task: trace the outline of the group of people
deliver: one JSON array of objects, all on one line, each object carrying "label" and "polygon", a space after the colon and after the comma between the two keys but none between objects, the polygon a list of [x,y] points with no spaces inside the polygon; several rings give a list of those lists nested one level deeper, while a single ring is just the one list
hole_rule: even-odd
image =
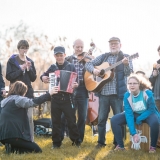
[{"label": "group of people", "polygon": [[[134,123],[140,125],[144,122],[150,126],[151,130],[151,146],[149,152],[152,153],[156,152],[156,148],[159,131],[159,113],[158,109],[160,109],[160,79],[159,75],[160,67],[160,59],[157,63],[149,80],[151,81],[153,88],[154,96],[147,83],[148,81],[141,76],[136,75],[132,75],[133,71],[133,65],[131,59],[127,58],[130,55],[124,54],[121,50],[121,40],[117,37],[113,37],[109,39],[110,53],[105,53],[89,61],[84,61],[85,57],[81,58],[84,46],[83,40],[79,39],[75,40],[73,44],[74,54],[66,57],[65,48],[61,46],[55,47],[53,52],[56,63],[51,65],[40,77],[41,81],[45,83],[50,83],[49,73],[59,70],[64,70],[78,73],[77,74],[77,80],[72,85],[74,92],[70,93],[59,91],[57,86],[44,95],[34,99],[33,90],[31,83],[36,80],[36,71],[33,60],[26,56],[29,46],[27,40],[22,40],[18,43],[17,48],[19,53],[11,56],[7,62],[6,73],[6,79],[10,81],[10,88],[7,97],[1,101],[0,128],[0,140],[5,146],[7,152],[17,152],[21,153],[32,152],[42,152],[41,148],[34,142],[33,115],[33,107],[46,101],[51,100],[52,139],[53,142],[52,149],[60,148],[64,137],[64,132],[62,123],[62,119],[67,120],[67,124],[72,145],[79,147],[83,141],[84,137],[88,106],[88,92],[85,83],[84,74],[86,70],[95,76],[99,76],[104,77],[105,73],[102,74],[100,69],[96,67],[106,62],[111,65],[121,61],[112,71],[114,74],[113,78],[104,85],[101,90],[96,94],[99,98],[98,123],[98,141],[96,147],[98,149],[106,146],[106,123],[111,106],[114,115],[111,119],[111,125],[114,136],[113,145],[114,143],[114,150],[125,150],[123,142],[124,130],[123,128],[126,123],[129,128],[130,133],[133,137],[135,143],[139,142]],[[4,82],[1,73],[0,77],[1,97],[5,96]],[[160,55],[160,46],[158,51]],[[77,112],[77,120],[76,117],[76,110]]]}]

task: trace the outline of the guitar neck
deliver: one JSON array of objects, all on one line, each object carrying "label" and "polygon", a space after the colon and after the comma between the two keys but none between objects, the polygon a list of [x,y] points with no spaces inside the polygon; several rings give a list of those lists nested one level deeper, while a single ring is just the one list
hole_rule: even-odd
[{"label": "guitar neck", "polygon": [[108,71],[114,68],[122,63],[122,59],[121,61],[119,61],[111,66],[105,69],[105,71]]},{"label": "guitar neck", "polygon": [[[116,63],[105,69],[104,68],[105,72],[110,70],[114,68],[122,63],[123,63],[121,59],[120,61],[119,61]],[[136,54],[134,54],[125,58],[129,59],[127,60],[131,60],[140,56],[138,54],[137,52]]]}]

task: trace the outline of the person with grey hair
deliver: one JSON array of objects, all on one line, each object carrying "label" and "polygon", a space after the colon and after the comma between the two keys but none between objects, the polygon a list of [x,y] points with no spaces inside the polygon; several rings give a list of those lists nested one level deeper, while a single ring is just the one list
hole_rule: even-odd
[{"label": "person with grey hair", "polygon": [[84,79],[85,65],[85,61],[81,60],[82,54],[84,47],[84,43],[81,39],[77,39],[73,42],[73,46],[74,52],[71,56],[66,57],[66,60],[71,63],[75,66],[76,72],[78,75],[78,84],[79,84],[77,88],[75,89],[74,94],[74,101],[77,112],[78,117],[77,122],[77,126],[79,131],[81,144],[83,142],[85,130],[85,126],[87,117],[88,105],[88,92],[85,86]]},{"label": "person with grey hair", "polygon": [[[127,59],[126,57],[130,56],[126,54],[125,54],[120,50],[121,48],[121,42],[119,38],[117,37],[113,37],[109,39],[109,45],[110,51],[111,52],[102,54],[91,61],[86,63],[85,67],[88,72],[96,76],[101,76],[101,70],[94,67],[100,65],[104,63],[104,62],[108,62],[110,66],[111,65],[115,64],[117,62],[121,61],[122,63],[115,68],[115,74],[112,80],[108,81],[108,83],[106,83],[98,94],[99,98],[99,102],[98,121],[98,143],[96,146],[97,149],[101,148],[106,146],[105,141],[106,141],[105,137],[106,133],[106,123],[110,111],[110,107],[111,107],[114,115],[119,113],[123,111],[123,98],[124,94],[127,90],[127,86],[126,82],[127,78],[133,70],[133,68],[132,61]],[[115,147],[117,144],[115,140],[114,139],[114,143]]]}]

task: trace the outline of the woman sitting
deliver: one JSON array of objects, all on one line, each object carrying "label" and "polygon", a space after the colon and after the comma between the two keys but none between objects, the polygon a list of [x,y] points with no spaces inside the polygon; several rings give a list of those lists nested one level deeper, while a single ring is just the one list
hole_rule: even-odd
[{"label": "woman sitting", "polygon": [[150,128],[151,141],[149,153],[153,153],[156,152],[156,145],[158,137],[159,129],[159,113],[157,108],[155,104],[154,98],[152,92],[147,88],[150,88],[150,83],[143,77],[141,77],[137,75],[131,75],[128,80],[128,84],[130,92],[126,92],[124,96],[124,112],[121,113],[114,116],[111,120],[111,122],[112,130],[118,145],[116,146],[115,150],[124,150],[124,146],[122,134],[121,126],[127,123],[130,133],[133,137],[133,139],[134,143],[138,143],[139,141],[140,140],[135,128],[135,124],[140,125],[144,122],[148,124]]},{"label": "woman sitting", "polygon": [[4,144],[5,144],[6,151],[7,153],[14,152],[25,153],[32,152],[39,153],[37,152],[42,152],[41,148],[34,142],[31,141],[29,122],[28,118],[27,113],[28,108],[33,107],[34,107],[51,99],[51,95],[55,94],[58,92],[58,88],[54,87],[50,92],[43,95],[39,97],[32,99],[23,96],[25,95],[27,91],[27,87],[24,83],[20,81],[17,81],[11,85],[7,98],[1,101],[1,105],[2,109],[0,119],[0,141]]}]

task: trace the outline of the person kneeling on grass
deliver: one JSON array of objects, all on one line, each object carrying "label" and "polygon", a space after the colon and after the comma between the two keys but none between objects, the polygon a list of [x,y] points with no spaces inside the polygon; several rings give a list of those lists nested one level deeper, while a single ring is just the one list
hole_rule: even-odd
[{"label": "person kneeling on grass", "polygon": [[124,146],[121,127],[122,125],[127,124],[129,128],[130,133],[133,137],[133,142],[138,143],[140,139],[139,138],[138,134],[136,132],[135,126],[134,124],[140,125],[144,122],[148,124],[150,128],[151,142],[150,146],[149,153],[155,153],[156,151],[156,145],[158,137],[159,129],[159,112],[155,104],[154,98],[152,92],[147,88],[150,88],[150,84],[144,77],[136,75],[131,75],[128,80],[129,92],[126,92],[124,96],[124,112],[123,112],[112,117],[111,122],[111,124],[112,130],[118,144],[114,150],[125,150]]},{"label": "person kneeling on grass", "polygon": [[45,102],[46,101],[51,100],[51,95],[56,94],[58,91],[58,87],[54,87],[50,92],[43,95],[39,97],[31,99],[24,97],[27,91],[27,87],[24,83],[20,81],[16,81],[16,82],[12,84],[8,93],[7,98],[1,101],[1,105],[2,109],[0,119],[0,141],[4,144],[6,149],[6,153],[15,152],[23,153],[36,152],[34,153],[42,152],[41,148],[34,142],[32,142],[31,137],[29,123],[27,112],[28,108],[33,107],[34,107]]}]

